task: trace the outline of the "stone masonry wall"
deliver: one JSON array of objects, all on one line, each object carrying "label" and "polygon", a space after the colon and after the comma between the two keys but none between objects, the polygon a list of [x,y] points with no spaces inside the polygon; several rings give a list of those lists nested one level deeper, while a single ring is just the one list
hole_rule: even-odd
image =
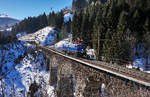
[{"label": "stone masonry wall", "polygon": [[69,59],[67,59],[58,55],[56,55],[51,53],[47,55],[47,59],[49,59],[50,71],[51,78],[50,79],[51,85],[55,85],[57,92],[57,96],[60,97],[150,97],[150,88],[146,87],[145,87],[134,82],[128,80],[108,73],[103,71],[97,70],[92,68],[76,62]]}]

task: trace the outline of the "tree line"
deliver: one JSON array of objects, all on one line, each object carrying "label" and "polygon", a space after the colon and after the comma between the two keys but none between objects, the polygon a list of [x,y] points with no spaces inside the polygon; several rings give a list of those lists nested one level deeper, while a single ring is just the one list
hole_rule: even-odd
[{"label": "tree line", "polygon": [[[27,32],[27,34],[32,33],[47,26],[51,26],[55,27],[58,31],[61,31],[62,26],[64,26],[64,19],[63,10],[60,11],[55,13],[54,11],[51,12],[47,15],[44,13],[36,17],[30,17],[26,18],[17,24],[16,24],[12,27],[12,31],[9,33],[12,33],[11,36],[7,37],[2,36],[1,33],[3,32],[0,32],[0,42],[1,40],[0,44],[3,44],[8,43],[13,40],[16,40],[16,34],[22,32]],[[59,37],[57,37],[58,39],[56,40],[60,40],[62,36],[60,35],[56,35]]]},{"label": "tree line", "polygon": [[97,60],[102,60],[102,56],[104,57],[103,60],[108,61],[113,61],[114,59],[118,59],[122,60],[131,61],[133,60],[132,53],[134,51],[132,51],[135,46],[136,45],[141,42],[146,44],[147,53],[150,50],[150,1],[148,0],[108,0],[105,2],[100,2],[100,0],[95,0],[95,3],[89,3],[87,7],[83,9],[82,9],[77,13],[75,12],[73,17],[72,26],[72,32],[73,40],[80,38],[86,45],[90,46],[95,49],[96,53]]},{"label": "tree line", "polygon": [[63,11],[57,12],[56,14],[53,10],[52,12],[50,12],[48,16],[44,13],[36,17],[30,17],[26,18],[19,23],[14,26],[12,30],[12,31],[17,33],[22,32],[32,33],[47,26],[53,26],[57,28],[61,29],[61,27],[63,23]]}]

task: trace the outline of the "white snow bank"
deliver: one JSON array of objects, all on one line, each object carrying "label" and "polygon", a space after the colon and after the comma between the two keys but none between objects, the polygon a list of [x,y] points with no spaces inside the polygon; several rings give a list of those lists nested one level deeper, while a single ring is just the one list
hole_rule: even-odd
[{"label": "white snow bank", "polygon": [[70,18],[72,22],[72,20],[73,14],[69,13],[68,13],[64,15],[64,21],[65,23],[69,22],[69,20]]}]

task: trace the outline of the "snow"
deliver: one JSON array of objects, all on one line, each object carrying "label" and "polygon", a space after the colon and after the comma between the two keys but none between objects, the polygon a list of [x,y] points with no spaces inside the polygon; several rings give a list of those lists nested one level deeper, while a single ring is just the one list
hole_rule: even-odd
[{"label": "snow", "polygon": [[145,70],[146,60],[145,58],[138,58],[140,59],[135,59],[133,64],[134,66],[132,67],[136,68],[140,68],[140,70],[144,71]]},{"label": "snow", "polygon": [[[5,97],[13,97],[11,96],[18,97],[27,97],[27,93],[29,92],[29,88],[32,83],[35,82],[42,87],[40,89],[39,87],[39,92],[42,93],[47,93],[46,97],[54,97],[53,91],[54,89],[53,87],[49,85],[49,71],[47,71],[46,62],[44,58],[43,53],[40,51],[32,51],[30,54],[31,49],[34,49],[34,46],[31,45],[22,41],[17,41],[17,42],[4,45],[0,45],[0,66],[2,66],[2,70],[0,72],[0,77],[4,74],[8,73],[7,75],[7,76],[0,81],[0,95],[2,95],[2,88],[4,89]],[[15,63],[14,61],[19,58],[20,58],[21,55],[21,58],[19,62],[20,63]],[[7,70],[6,68],[7,66]],[[11,72],[9,73],[7,72]]]},{"label": "snow", "polygon": [[65,23],[69,22],[69,20],[70,18],[72,22],[72,20],[73,14],[69,13],[68,13],[64,15],[64,21]]},{"label": "snow", "polygon": [[0,18],[8,18],[15,19],[15,18],[4,13],[2,14],[0,14]]},{"label": "snow", "polygon": [[[140,43],[137,45],[138,46],[134,48],[134,52],[135,56],[133,63],[133,68],[138,68],[142,71],[149,73],[150,73],[150,66],[149,61],[150,55],[149,55],[147,60],[146,57],[147,56],[145,52],[146,52],[146,49],[144,47],[144,43]],[[149,62],[146,62],[147,61]],[[149,68],[146,68],[147,67]]]},{"label": "snow", "polygon": [[19,38],[20,40],[29,41],[34,41],[34,42],[43,46],[50,45],[54,43],[55,42],[56,32],[53,27],[47,26],[49,27],[46,27],[34,33],[25,35],[25,36]]},{"label": "snow", "polygon": [[132,69],[134,67],[130,64],[126,65],[126,68]]},{"label": "snow", "polygon": [[8,15],[4,14],[0,14],[0,18],[4,18],[9,17]]},{"label": "snow", "polygon": [[6,45],[0,46],[0,62],[1,62],[0,66],[2,66],[2,71],[0,73],[1,76],[2,74],[7,72],[7,71],[11,70],[14,65],[15,65],[14,61],[18,58],[20,57],[18,56],[23,56],[25,49],[23,46],[23,42],[18,42],[14,43],[10,43]]},{"label": "snow", "polygon": [[12,31],[12,27],[10,27],[5,30],[7,31]]},{"label": "snow", "polygon": [[28,33],[24,32],[22,32],[17,34],[16,35],[17,39],[18,38],[26,35]]},{"label": "snow", "polygon": [[[14,24],[19,23],[19,20],[16,19],[5,14],[0,14],[0,26],[2,30],[6,30],[7,29],[6,24],[8,27],[12,27]],[[9,28],[9,30],[10,30],[10,29]]]},{"label": "snow", "polygon": [[86,49],[87,54],[90,58],[91,59],[96,60],[95,50],[93,49]]},{"label": "snow", "polygon": [[66,39],[60,41],[54,45],[55,49],[59,50],[64,46],[62,45],[66,44],[70,42],[70,38],[66,38]]},{"label": "snow", "polygon": [[[55,97],[54,88],[55,87],[50,86],[49,83],[49,77],[50,72],[48,71],[47,70],[47,65],[43,55],[42,51],[38,51],[34,50],[32,52],[32,49],[36,49],[34,48],[36,47],[23,41],[33,41],[43,46],[52,44],[55,42],[56,34],[57,34],[53,27],[50,27],[48,26],[34,33],[30,34],[26,34],[26,32],[22,32],[16,35],[17,36],[19,40],[5,45],[0,45],[0,68],[1,66],[0,74],[0,78],[4,75],[8,75],[1,80],[0,81],[0,95],[2,95],[2,88],[4,89],[5,97],[13,97],[11,96],[18,97],[27,97],[28,95],[30,85],[35,82],[39,85],[41,86],[35,94],[37,97],[40,97],[41,93],[46,97]],[[19,62],[18,60],[19,58]]]}]

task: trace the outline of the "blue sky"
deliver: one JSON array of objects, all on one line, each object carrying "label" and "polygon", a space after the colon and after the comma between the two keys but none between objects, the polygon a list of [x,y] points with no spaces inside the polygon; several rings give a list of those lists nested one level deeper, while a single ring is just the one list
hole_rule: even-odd
[{"label": "blue sky", "polygon": [[0,13],[4,13],[8,14],[8,15],[18,19],[20,20],[26,18],[24,17],[33,16],[39,16],[37,15],[44,13],[42,12],[46,12],[47,14],[51,11],[51,7],[54,11],[58,11],[63,8],[67,6],[71,6],[72,2],[72,0],[0,0]]}]

